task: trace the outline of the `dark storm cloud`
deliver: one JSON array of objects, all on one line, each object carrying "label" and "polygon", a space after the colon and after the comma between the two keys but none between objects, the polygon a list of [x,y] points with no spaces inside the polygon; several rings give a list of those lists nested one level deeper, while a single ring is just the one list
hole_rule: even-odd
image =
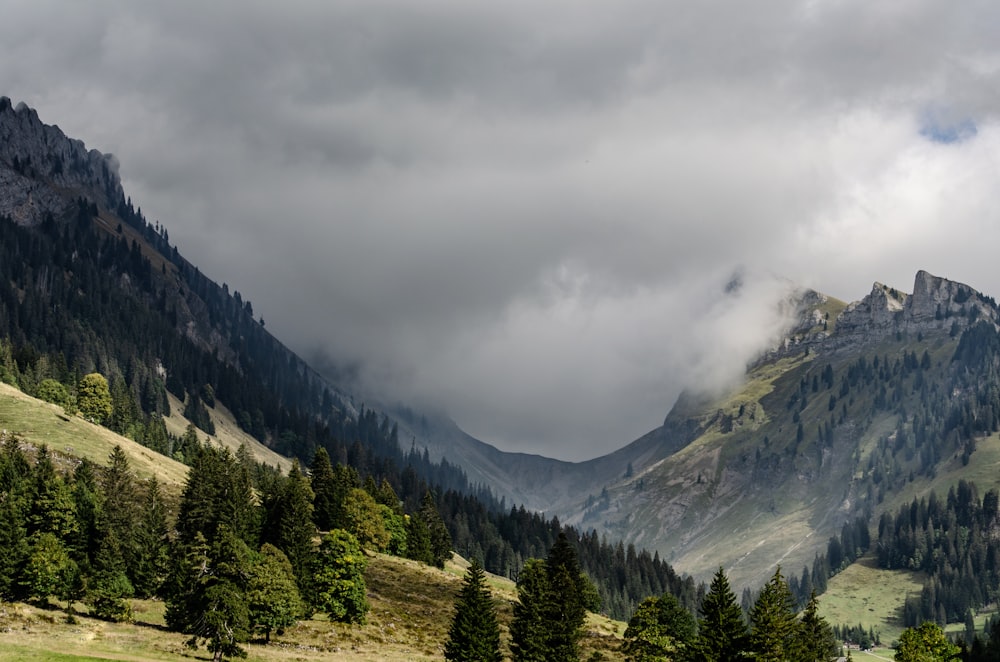
[{"label": "dark storm cloud", "polygon": [[[303,354],[322,353],[356,367],[364,383],[387,396],[445,408],[470,432],[503,447],[577,459],[609,451],[659,424],[680,389],[728,383],[781,326],[776,303],[792,280],[849,300],[864,295],[876,279],[907,290],[920,267],[997,294],[1000,288],[990,252],[1000,233],[996,203],[1000,53],[995,37],[998,10],[989,5],[945,6],[935,2],[585,3],[358,2],[62,3],[2,2],[0,92],[37,108],[42,119],[120,159],[126,190],[204,272],[244,293],[274,332]],[[724,296],[724,285],[738,268],[747,283],[738,295]]]}]

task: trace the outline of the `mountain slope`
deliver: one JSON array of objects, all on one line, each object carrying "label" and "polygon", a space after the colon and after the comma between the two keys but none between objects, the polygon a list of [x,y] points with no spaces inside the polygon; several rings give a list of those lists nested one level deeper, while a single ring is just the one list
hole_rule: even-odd
[{"label": "mountain slope", "polygon": [[[779,562],[794,574],[826,549],[827,539],[858,516],[868,519],[900,500],[935,488],[948,490],[938,476],[965,476],[992,457],[1000,405],[995,370],[958,357],[964,330],[971,346],[979,328],[996,329],[998,312],[993,300],[963,285],[919,271],[912,296],[877,283],[868,297],[847,306],[831,321],[818,312],[826,299],[812,292],[802,298],[801,324],[777,348],[750,368],[745,383],[723,395],[682,397],[662,427],[646,437],[660,438],[676,450],[606,486],[600,495],[591,493],[557,514],[570,523],[591,527],[661,553],[679,569],[704,578],[722,563],[738,584],[760,585]],[[995,473],[982,489],[999,482]]]}]

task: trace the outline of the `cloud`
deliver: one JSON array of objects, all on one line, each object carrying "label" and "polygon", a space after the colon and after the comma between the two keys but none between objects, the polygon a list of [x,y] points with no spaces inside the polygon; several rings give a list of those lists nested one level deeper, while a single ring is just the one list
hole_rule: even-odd
[{"label": "cloud", "polygon": [[[472,4],[451,0],[401,1],[156,3],[104,2],[83,6],[11,0],[0,28],[0,92],[37,108],[42,119],[119,158],[126,191],[205,273],[243,292],[271,330],[304,355],[323,354],[357,369],[367,385],[385,394],[445,408],[470,431],[504,447],[578,459],[608,452],[660,423],[681,388],[731,379],[775,329],[775,299],[788,279],[846,299],[859,298],[876,279],[907,290],[917,268],[964,281],[996,295],[1000,289],[990,249],[1000,237],[994,189],[997,174],[1000,55],[994,33],[1000,7],[946,7],[930,1],[875,6],[859,2],[666,3],[637,0],[588,7],[575,2]],[[747,283],[738,297],[725,297],[722,287],[736,269],[744,269]]]}]

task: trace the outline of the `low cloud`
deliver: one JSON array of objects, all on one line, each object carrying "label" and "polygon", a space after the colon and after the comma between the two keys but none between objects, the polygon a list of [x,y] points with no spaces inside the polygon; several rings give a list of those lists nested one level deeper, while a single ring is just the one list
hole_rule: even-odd
[{"label": "low cloud", "polygon": [[[732,380],[781,325],[774,304],[791,281],[847,300],[862,297],[876,279],[907,290],[918,268],[1000,294],[992,248],[1000,238],[995,188],[1000,150],[1000,53],[994,35],[1000,7],[953,8],[928,1],[876,7],[868,3],[672,3],[632,1],[585,8],[573,2],[472,5],[461,2],[248,2],[102,3],[84,8],[39,0],[8,3],[0,33],[2,93],[35,107],[43,120],[120,159],[126,192],[204,272],[250,299],[271,330],[303,355],[324,355],[355,368],[366,386],[382,394],[444,408],[472,433],[503,447],[577,459],[608,452],[660,423],[680,389]],[[724,295],[727,279],[740,268],[746,281],[739,295]]]}]

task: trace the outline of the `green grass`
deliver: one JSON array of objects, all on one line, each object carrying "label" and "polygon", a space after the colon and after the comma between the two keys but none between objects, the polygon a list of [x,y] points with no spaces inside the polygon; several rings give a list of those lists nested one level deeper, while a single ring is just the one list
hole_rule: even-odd
[{"label": "green grass", "polygon": [[[445,572],[410,560],[378,555],[370,560],[366,578],[371,609],[364,625],[347,625],[329,622],[321,615],[301,622],[279,635],[273,635],[269,646],[258,643],[246,645],[249,662],[317,662],[321,660],[343,660],[405,662],[442,659],[444,644],[466,564],[460,558],[448,563]],[[186,636],[164,630],[164,605],[158,601],[133,601],[136,625],[106,623],[77,614],[75,623],[68,623],[64,612],[21,604],[0,604],[0,660],[137,660],[143,662],[181,659],[206,659],[210,656],[204,648],[193,651],[183,646]],[[584,661],[599,652],[605,660],[624,660],[619,650],[625,624],[592,614],[587,618],[580,656]],[[500,620],[503,650],[509,654],[509,627],[516,597],[515,585],[507,579],[487,575]]]},{"label": "green grass", "polygon": [[25,442],[35,447],[45,444],[52,451],[60,455],[88,459],[102,466],[106,464],[109,454],[115,445],[120,445],[128,456],[131,468],[141,477],[155,475],[159,481],[170,489],[180,489],[186,478],[187,466],[161,455],[107,429],[90,423],[77,416],[67,416],[61,407],[35,399],[6,384],[0,383],[0,429],[17,435]]},{"label": "green grass", "polygon": [[924,578],[922,574],[901,570],[884,570],[877,567],[877,561],[873,554],[868,554],[829,580],[827,591],[819,598],[820,614],[832,625],[863,625],[866,629],[873,628],[879,633],[883,644],[888,644],[897,639],[904,629],[901,618],[903,606],[907,596],[920,593]]}]

